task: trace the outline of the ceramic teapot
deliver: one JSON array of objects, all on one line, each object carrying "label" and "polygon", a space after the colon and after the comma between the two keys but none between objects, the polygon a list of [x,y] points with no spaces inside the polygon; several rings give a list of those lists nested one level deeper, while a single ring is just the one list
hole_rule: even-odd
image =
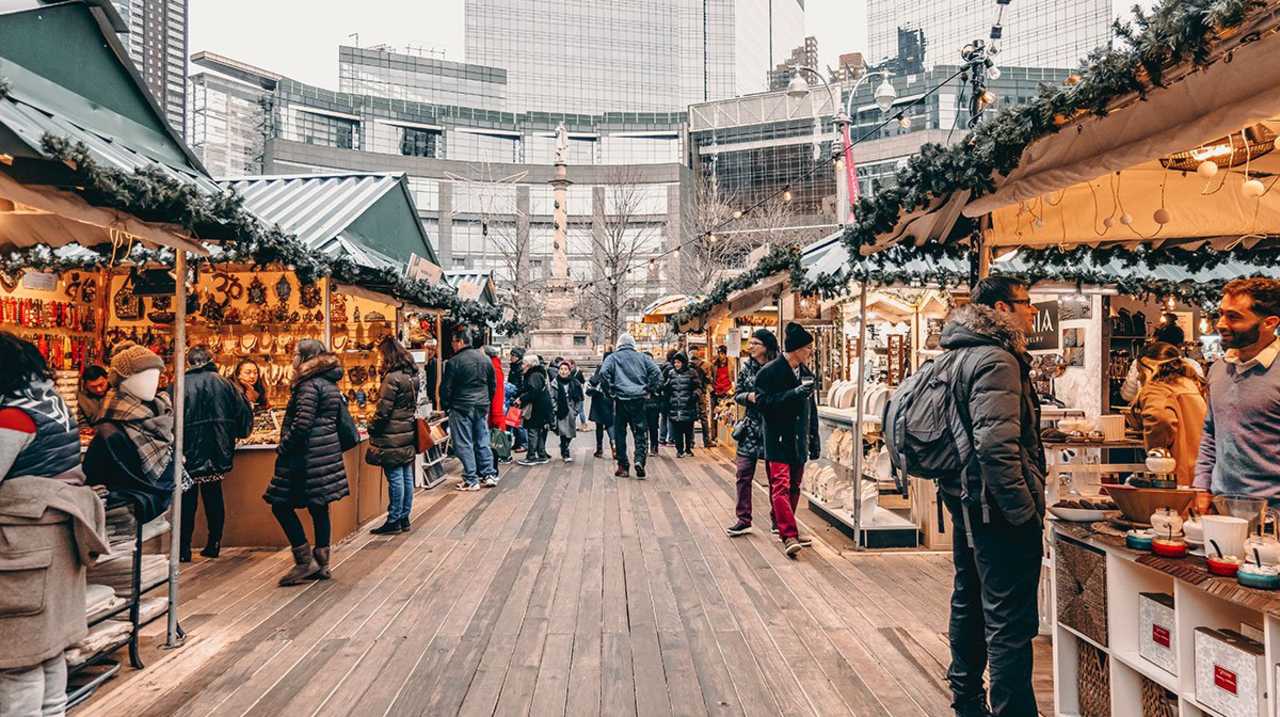
[{"label": "ceramic teapot", "polygon": [[1267,533],[1264,529],[1260,528],[1258,533],[1247,539],[1244,544],[1245,555],[1256,555],[1260,556],[1263,564],[1271,566],[1280,565],[1280,540],[1276,535]]},{"label": "ceramic teapot", "polygon": [[1152,514],[1150,521],[1153,529],[1156,535],[1164,536],[1169,535],[1181,535],[1183,531],[1183,520],[1178,511],[1175,511],[1167,507],[1162,507]]},{"label": "ceramic teapot", "polygon": [[1176,468],[1176,460],[1165,449],[1155,448],[1149,452],[1145,462],[1146,467],[1149,471],[1158,475],[1168,475],[1173,473]]}]

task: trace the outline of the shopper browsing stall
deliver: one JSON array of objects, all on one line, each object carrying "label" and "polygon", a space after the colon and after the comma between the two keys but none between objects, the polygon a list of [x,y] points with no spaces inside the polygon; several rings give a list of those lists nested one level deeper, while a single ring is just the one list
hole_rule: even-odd
[{"label": "shopper browsing stall", "polygon": [[469,329],[461,326],[453,335],[453,356],[446,362],[440,388],[442,406],[449,412],[450,428],[455,450],[463,466],[463,476],[457,486],[459,490],[470,491],[478,490],[482,483],[492,486],[497,484],[497,471],[490,443],[488,416],[498,386],[491,361],[481,350],[472,346],[472,335]]},{"label": "shopper browsing stall", "polygon": [[[295,565],[278,583],[282,586],[298,585],[309,579],[329,579],[331,527],[328,505],[350,494],[343,456],[342,423],[346,409],[337,384],[344,374],[339,359],[317,340],[305,339],[298,343],[293,360],[295,375],[281,428],[274,473],[264,497],[290,543]],[[301,522],[295,513],[296,509],[306,509],[311,517],[315,539],[314,549],[309,544]]]},{"label": "shopper browsing stall", "polygon": [[108,550],[104,508],[94,492],[83,485],[77,427],[68,409],[54,389],[51,373],[36,346],[6,332],[0,332],[0,535],[0,561],[14,567],[31,563],[32,556],[45,556],[39,570],[8,569],[0,572],[0,635],[4,635],[5,649],[0,656],[0,715],[62,715],[65,710],[67,670],[63,652],[87,635],[85,597],[85,567]]},{"label": "shopper browsing stall", "polygon": [[266,384],[263,378],[261,369],[255,361],[246,358],[241,360],[237,365],[234,374],[235,384],[240,390],[250,405],[254,413],[267,410],[269,406]]},{"label": "shopper browsing stall", "polygon": [[393,337],[385,336],[378,345],[383,375],[373,419],[369,425],[369,446],[365,459],[371,464],[381,466],[387,479],[389,499],[387,515],[384,524],[372,530],[373,534],[389,534],[409,531],[414,489],[414,471],[413,462],[416,455],[416,414],[419,380],[416,366],[410,353]]},{"label": "shopper browsing stall", "polygon": [[1165,449],[1176,462],[1175,475],[1179,486],[1190,486],[1194,481],[1195,466],[1207,409],[1198,377],[1186,364],[1179,348],[1170,343],[1156,342],[1144,347],[1139,363],[1141,367],[1142,383],[1134,404],[1135,411],[1141,419],[1146,450]]},{"label": "shopper browsing stall", "polygon": [[734,392],[734,400],[745,409],[745,414],[735,426],[736,456],[735,462],[737,499],[736,506],[737,522],[725,530],[731,538],[751,532],[753,519],[752,502],[753,481],[757,462],[765,458],[764,450],[763,419],[758,405],[756,387],[757,376],[762,367],[777,357],[778,345],[773,333],[763,328],[754,331],[748,345],[748,357],[741,365]]},{"label": "shopper browsing stall", "polygon": [[[1209,369],[1208,414],[1199,451],[1194,486],[1216,494],[1244,494],[1280,502],[1280,405],[1280,362],[1276,361],[1280,348],[1275,336],[1280,323],[1280,280],[1256,278],[1232,281],[1224,287],[1217,328],[1227,355]],[[1207,508],[1208,496],[1203,495],[1201,508]]]},{"label": "shopper browsing stall", "polygon": [[816,460],[820,454],[817,411],[814,395],[815,376],[807,365],[812,356],[814,337],[799,324],[787,323],[784,336],[784,354],[764,366],[756,376],[756,402],[763,418],[764,453],[769,480],[772,510],[786,554],[792,557],[811,541],[799,534],[795,514],[798,504],[806,460]]},{"label": "shopper browsing stall", "polygon": [[[949,633],[952,660],[948,675],[957,715],[1035,715],[1037,711],[1032,682],[1032,640],[1038,632],[1037,595],[1042,557],[1045,462],[1039,434],[1038,398],[1030,379],[1026,340],[1037,316],[1025,284],[1007,277],[991,277],[978,282],[971,295],[972,303],[953,310],[944,325],[940,344],[948,353],[959,414],[966,418],[972,452],[966,470],[940,481],[942,497],[957,528],[953,537],[954,586]],[[989,705],[983,675],[989,669]]]},{"label": "shopper browsing stall", "polygon": [[496,463],[503,464],[511,462],[513,441],[508,429],[506,418],[506,409],[507,405],[506,390],[507,384],[499,350],[496,346],[486,345],[484,350],[492,365],[495,376],[495,384],[497,388],[492,399],[489,415],[490,441]]},{"label": "shopper browsing stall", "polygon": [[703,389],[700,374],[689,364],[686,356],[682,353],[677,353],[673,358],[673,368],[668,374],[665,380],[664,391],[668,397],[670,418],[677,457],[691,456],[693,448],[693,424],[699,414]]},{"label": "shopper browsing stall", "polygon": [[199,501],[203,501],[209,536],[201,553],[206,558],[218,558],[225,519],[222,479],[232,468],[236,440],[248,436],[252,428],[252,412],[245,395],[219,374],[208,347],[196,346],[189,350],[187,358],[188,367],[184,379],[184,467],[195,483],[183,493],[180,538],[180,562],[190,562],[195,516]]}]

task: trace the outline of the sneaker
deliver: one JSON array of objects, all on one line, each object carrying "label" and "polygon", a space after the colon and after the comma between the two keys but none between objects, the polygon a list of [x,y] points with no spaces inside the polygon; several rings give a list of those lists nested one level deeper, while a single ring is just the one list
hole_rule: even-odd
[{"label": "sneaker", "polygon": [[546,464],[551,462],[551,458],[548,456],[544,456],[537,459],[537,464],[540,465]]},{"label": "sneaker", "polygon": [[457,486],[457,491],[470,492],[479,491],[481,487],[479,483],[472,483],[460,482]]},{"label": "sneaker", "polygon": [[736,537],[748,534],[752,532],[752,524],[739,520],[732,526],[726,529],[726,534],[731,537]]},{"label": "sneaker", "polygon": [[596,451],[592,454],[594,458],[600,458],[604,455],[602,451]]},{"label": "sneaker", "polygon": [[614,471],[614,476],[620,478],[629,477],[629,469],[625,467],[619,467]]},{"label": "sneaker", "polygon": [[498,484],[498,479],[493,476],[484,478],[481,482],[481,486],[488,488],[496,487]]},{"label": "sneaker", "polygon": [[813,541],[811,537],[807,535],[798,534],[796,540],[801,546],[806,548],[811,546]]},{"label": "sneaker", "polygon": [[527,448],[522,446],[521,447],[517,447],[513,449],[512,453],[522,453],[526,452]]},{"label": "sneaker", "polygon": [[792,557],[796,555],[803,547],[798,540],[791,538],[787,538],[784,542],[784,552],[787,556]]},{"label": "sneaker", "polygon": [[636,477],[639,479],[645,479],[646,475],[645,466],[637,464],[635,468]]},{"label": "sneaker", "polygon": [[776,526],[772,526],[770,530],[771,534],[775,536],[779,536],[780,535],[779,530]]},{"label": "sneaker", "polygon": [[516,461],[518,465],[529,467],[535,466],[540,464],[536,458],[527,458]]},{"label": "sneaker", "polygon": [[402,518],[399,524],[399,530],[403,533],[410,532],[411,528],[410,520],[409,516],[404,518]]},{"label": "sneaker", "polygon": [[564,456],[563,458],[563,462],[567,464],[569,463],[573,463],[573,459],[572,456]]}]

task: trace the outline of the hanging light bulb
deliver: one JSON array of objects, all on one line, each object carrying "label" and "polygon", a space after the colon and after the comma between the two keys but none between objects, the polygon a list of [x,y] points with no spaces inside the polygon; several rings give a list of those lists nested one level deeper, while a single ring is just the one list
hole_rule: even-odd
[{"label": "hanging light bulb", "polygon": [[1002,74],[998,67],[993,64],[987,70],[987,76],[991,81],[999,80]]},{"label": "hanging light bulb", "polygon": [[1176,302],[1172,294],[1166,298],[1165,306],[1168,311],[1173,311],[1176,307]]},{"label": "hanging light bulb", "polygon": [[1102,222],[1104,227],[1108,230],[1114,226],[1114,218],[1110,216],[1104,218]]},{"label": "hanging light bulb", "polygon": [[717,240],[717,236],[713,233],[709,233],[708,236],[708,242],[714,244]]},{"label": "hanging light bulb", "polygon": [[1126,212],[1121,215],[1120,219],[1120,223],[1125,226],[1129,226],[1133,224],[1133,219],[1132,215]]},{"label": "hanging light bulb", "polygon": [[1259,179],[1249,179],[1243,183],[1241,190],[1244,195],[1249,198],[1260,198],[1265,192],[1265,186]]},{"label": "hanging light bulb", "polygon": [[979,99],[980,105],[984,108],[993,105],[997,99],[996,95],[989,90],[984,90]]},{"label": "hanging light bulb", "polygon": [[1206,334],[1210,333],[1211,328],[1211,324],[1208,318],[1202,318],[1199,325],[1200,333],[1202,334]]},{"label": "hanging light bulb", "polygon": [[1168,224],[1171,220],[1171,214],[1167,208],[1161,207],[1153,212],[1153,221],[1160,225]]},{"label": "hanging light bulb", "polygon": [[792,202],[793,196],[789,189],[785,189],[782,195],[783,202]]},{"label": "hanging light bulb", "polygon": [[1212,160],[1204,160],[1197,167],[1197,173],[1200,177],[1208,179],[1216,176],[1219,169],[1217,163]]},{"label": "hanging light bulb", "polygon": [[901,129],[905,130],[909,130],[912,125],[912,121],[910,117],[903,115],[898,118],[898,124]]},{"label": "hanging light bulb", "polygon": [[733,215],[734,219],[738,219],[742,218],[743,214],[743,210],[736,210]]}]

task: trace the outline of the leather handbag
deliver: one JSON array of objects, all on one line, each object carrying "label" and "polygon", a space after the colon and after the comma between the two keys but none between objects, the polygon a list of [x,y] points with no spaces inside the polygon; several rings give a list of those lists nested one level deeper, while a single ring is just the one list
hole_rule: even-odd
[{"label": "leather handbag", "polygon": [[415,430],[416,450],[419,454],[424,453],[434,446],[434,441],[429,425],[424,418],[415,418]]},{"label": "leather handbag", "polygon": [[356,425],[345,401],[341,400],[339,406],[338,434],[341,450],[345,452],[356,446],[360,441]]}]

